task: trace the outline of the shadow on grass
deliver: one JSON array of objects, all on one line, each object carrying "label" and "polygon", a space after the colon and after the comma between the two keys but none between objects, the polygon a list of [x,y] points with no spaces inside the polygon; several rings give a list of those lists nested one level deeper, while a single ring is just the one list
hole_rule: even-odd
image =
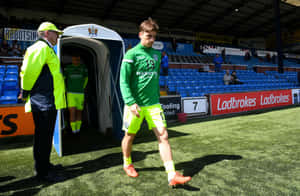
[{"label": "shadow on grass", "polygon": [[[117,166],[122,164],[122,153],[114,153],[103,156],[93,160],[90,160],[79,163],[72,165],[66,166],[58,173],[61,174],[65,177],[64,181],[72,179],[89,173],[93,173],[103,169],[106,169],[112,167]],[[184,171],[184,175],[194,176],[198,173],[207,165],[213,164],[225,160],[238,160],[242,159],[242,156],[236,155],[227,155],[221,154],[219,155],[209,155],[186,162],[176,164],[176,169],[180,170],[183,169]],[[19,180],[0,186],[0,193],[3,193],[13,191],[13,195],[32,195],[38,193],[42,189],[56,183],[43,183],[37,180],[33,177],[23,179]],[[133,159],[136,161],[140,161],[145,159],[148,154],[158,153],[157,149],[152,151],[144,152],[136,151],[132,152]],[[180,188],[190,191],[199,191],[200,189],[187,184],[185,185],[181,185],[176,187],[177,189]],[[150,168],[139,168],[138,171],[152,171],[157,170],[164,171],[164,167],[152,167]],[[4,181],[12,180],[14,177],[8,176],[1,179]]]},{"label": "shadow on grass", "polygon": [[0,196],[2,192],[3,193],[6,193],[3,195],[9,194],[4,192],[8,192],[12,191],[14,192],[10,195],[32,195],[38,193],[42,188],[48,186],[43,184],[39,182],[32,176],[24,179],[19,180],[0,186]]},{"label": "shadow on grass", "polygon": [[[116,147],[120,147],[121,143],[121,142],[113,138],[105,136],[95,130],[84,130],[80,133],[78,135],[74,135],[70,134],[63,136],[63,156],[81,153],[85,153],[102,149],[104,149]],[[142,130],[138,132],[138,133],[134,141],[134,144],[145,143],[150,142],[157,141],[157,139],[153,131],[149,130],[146,130],[145,127],[142,127]],[[179,137],[188,135],[189,134],[179,132],[172,130],[168,130],[169,138]]]},{"label": "shadow on grass", "polygon": [[176,187],[172,187],[172,189],[184,189],[188,191],[200,191],[200,188],[191,186],[187,184],[183,184],[185,185],[177,185]]},{"label": "shadow on grass", "polygon": [[23,148],[33,146],[33,135],[28,135],[30,136],[17,136],[4,138],[0,138],[0,144],[1,142],[0,149],[1,150],[7,150],[12,149]]},{"label": "shadow on grass", "polygon": [[[120,147],[121,143],[122,142],[112,137],[105,136],[94,129],[90,128],[91,129],[86,129],[82,130],[79,134],[75,135],[69,132],[63,135],[62,139],[63,153],[64,156],[75,154],[82,153],[90,152],[98,150],[111,148],[116,147]],[[0,139],[1,144],[0,146],[0,150],[5,150],[21,148],[29,147],[33,146],[33,135],[29,136],[22,136],[3,138]],[[147,130],[145,124],[138,133],[134,141],[134,144],[152,142],[157,140],[155,135],[152,130]],[[168,130],[169,138],[185,136],[189,134],[179,132],[172,130]]]},{"label": "shadow on grass", "polygon": [[24,196],[33,195],[37,194],[40,190],[42,188],[34,188],[30,189],[24,190],[14,192],[12,195],[13,196]]},{"label": "shadow on grass", "polygon": [[[123,163],[122,158],[122,153],[120,152],[118,153],[114,153],[103,156],[93,160],[84,161],[73,165],[65,166],[64,169],[59,172],[59,174],[64,176],[64,181],[72,179],[89,173],[93,173],[98,171],[104,169],[120,165]],[[0,193],[14,191],[13,195],[32,195],[38,193],[42,189],[56,183],[45,183],[38,181],[33,177],[23,179],[19,180],[0,186]],[[136,151],[132,151],[132,156],[135,161],[140,161],[145,159],[148,154],[159,153],[155,150],[153,151],[144,152]]]},{"label": "shadow on grass", "polygon": [[0,177],[0,182],[10,181],[11,180],[15,179],[15,177],[13,176],[2,176],[4,177]]},{"label": "shadow on grass", "polygon": [[176,168],[181,170],[182,168],[184,171],[184,175],[189,176],[193,176],[200,172],[205,166],[209,165],[225,160],[239,160],[243,158],[242,156],[238,155],[232,155],[219,154],[215,155],[208,155],[200,158],[196,158],[191,161],[185,162],[180,163],[176,164]]},{"label": "shadow on grass", "polygon": [[99,150],[104,149],[120,146],[120,142],[111,137],[106,136],[96,130],[92,128],[88,129],[84,129],[75,135],[71,132],[67,132],[69,133],[63,135],[62,140],[63,155],[65,156],[74,154],[83,153]]},{"label": "shadow on grass", "polygon": [[[193,159],[192,161],[183,162],[176,164],[175,168],[178,170],[184,170],[183,175],[192,177],[204,169],[205,166],[219,162],[225,160],[239,160],[243,158],[242,156],[238,155],[232,155],[218,154],[216,155],[209,155],[202,157]],[[200,189],[196,187],[193,187],[187,184],[184,185],[176,186],[176,188],[182,188],[189,191],[199,191]],[[158,170],[160,171],[164,171],[164,167],[153,167],[149,168],[140,168],[139,171],[154,171]]]},{"label": "shadow on grass", "polygon": [[[153,131],[151,130],[143,130],[139,132],[138,133],[134,141],[134,144],[143,143],[151,142],[156,141],[157,141],[157,139]],[[190,134],[180,132],[170,129],[168,129],[168,138],[173,138],[185,136],[189,135]]]}]

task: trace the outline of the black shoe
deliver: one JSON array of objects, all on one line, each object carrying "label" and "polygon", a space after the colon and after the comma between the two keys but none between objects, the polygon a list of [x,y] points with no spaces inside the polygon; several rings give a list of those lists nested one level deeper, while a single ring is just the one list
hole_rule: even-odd
[{"label": "black shoe", "polygon": [[36,179],[39,181],[52,183],[57,182],[61,182],[65,180],[65,179],[62,175],[58,175],[53,172],[50,172],[46,175],[36,175]]},{"label": "black shoe", "polygon": [[54,171],[61,170],[63,169],[63,167],[61,164],[57,164],[55,165],[51,163],[50,162],[49,169],[50,170]]}]

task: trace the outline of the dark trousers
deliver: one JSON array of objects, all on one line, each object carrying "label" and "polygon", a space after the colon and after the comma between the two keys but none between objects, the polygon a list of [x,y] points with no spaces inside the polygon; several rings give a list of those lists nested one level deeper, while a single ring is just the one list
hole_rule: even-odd
[{"label": "dark trousers", "polygon": [[42,176],[47,175],[50,167],[50,155],[52,147],[52,143],[55,125],[56,120],[57,110],[51,110],[49,111],[42,111],[32,112],[35,126],[35,133],[34,138],[33,153],[35,164],[35,170],[37,175]]}]

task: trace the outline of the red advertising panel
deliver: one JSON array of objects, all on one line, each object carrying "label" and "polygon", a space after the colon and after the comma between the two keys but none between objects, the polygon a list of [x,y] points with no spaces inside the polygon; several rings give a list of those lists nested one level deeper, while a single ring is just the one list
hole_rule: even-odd
[{"label": "red advertising panel", "polygon": [[276,91],[269,91],[247,92],[243,93],[221,94],[214,94],[210,95],[211,115],[216,115],[232,113],[247,111],[261,109],[274,107],[292,105],[292,90],[278,90]]},{"label": "red advertising panel", "polygon": [[33,135],[34,133],[34,125],[32,115],[32,113],[25,113],[24,106],[23,104],[22,106],[2,107],[0,107],[0,138],[3,137],[7,137],[21,135]]}]

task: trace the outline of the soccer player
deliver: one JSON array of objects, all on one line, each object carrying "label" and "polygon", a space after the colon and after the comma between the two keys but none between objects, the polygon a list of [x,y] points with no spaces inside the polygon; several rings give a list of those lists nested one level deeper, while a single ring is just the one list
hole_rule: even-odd
[{"label": "soccer player", "polygon": [[166,127],[166,123],[163,111],[159,102],[159,75],[161,59],[161,53],[153,49],[152,47],[159,29],[157,23],[150,18],[149,18],[140,24],[139,36],[140,42],[137,46],[127,51],[122,62],[120,77],[120,86],[123,99],[125,104],[123,118],[123,130],[125,131],[125,135],[122,141],[122,148],[124,164],[123,168],[127,175],[131,177],[137,177],[138,173],[134,168],[131,158],[132,144],[143,120],[145,118],[148,124],[149,128],[153,130],[158,140],[160,155],[165,167],[168,177],[169,185],[174,186],[178,184],[184,184],[192,179],[188,176],[186,177],[175,171],[175,168],[172,156],[171,148],[168,139],[168,133]]},{"label": "soccer player", "polygon": [[64,70],[64,75],[66,80],[67,102],[68,107],[70,116],[70,125],[73,133],[75,134],[79,132],[81,127],[82,121],[82,113],[84,102],[84,90],[87,84],[88,80],[88,73],[87,69],[85,65],[80,63],[80,56],[76,55],[75,55],[73,56],[72,57],[72,64],[66,66]]}]

